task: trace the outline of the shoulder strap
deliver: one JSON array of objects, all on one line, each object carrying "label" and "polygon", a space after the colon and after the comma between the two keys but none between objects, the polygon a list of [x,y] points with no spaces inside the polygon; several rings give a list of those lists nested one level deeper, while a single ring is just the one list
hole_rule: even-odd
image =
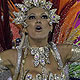
[{"label": "shoulder strap", "polygon": [[[52,53],[58,63],[60,69],[64,68],[63,67],[63,64],[61,58],[61,57],[56,46],[57,45],[52,42],[50,42],[51,48],[53,51]],[[54,55],[54,53],[55,53],[55,54]]]},{"label": "shoulder strap", "polygon": [[21,65],[20,67],[21,63],[22,53],[22,48],[17,47],[19,48],[17,48],[18,54],[17,63],[14,76],[13,75],[13,80],[17,80],[20,69]]}]

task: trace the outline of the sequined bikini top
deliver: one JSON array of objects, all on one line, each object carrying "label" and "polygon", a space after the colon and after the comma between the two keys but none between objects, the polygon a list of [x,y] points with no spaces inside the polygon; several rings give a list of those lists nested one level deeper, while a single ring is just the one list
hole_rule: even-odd
[{"label": "sequined bikini top", "polygon": [[[21,72],[21,80],[68,80],[68,79],[66,75],[67,71],[65,74],[65,68],[63,68],[63,65],[60,55],[56,46],[54,43],[50,43],[50,46],[48,46],[37,48],[29,48],[32,56],[34,57],[34,62],[33,63],[36,68],[39,64],[41,66],[42,72],[38,74],[37,73],[34,79],[32,75],[32,74],[29,73],[29,70],[28,70]],[[54,74],[51,72],[46,73],[47,70],[45,66],[47,66],[45,65],[50,63],[49,58],[49,54],[51,50],[53,57],[55,57],[55,58],[58,63],[59,69],[63,70],[61,73],[61,75]],[[24,65],[24,60],[22,60],[22,62],[21,67],[23,71]],[[24,52],[24,56],[25,54],[27,52]]]}]

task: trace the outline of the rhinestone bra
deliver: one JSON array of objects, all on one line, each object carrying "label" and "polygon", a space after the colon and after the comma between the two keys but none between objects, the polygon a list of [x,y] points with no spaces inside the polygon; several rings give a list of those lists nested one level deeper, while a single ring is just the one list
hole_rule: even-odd
[{"label": "rhinestone bra", "polygon": [[[34,63],[33,61],[34,67],[37,67],[39,64],[41,66],[42,72],[38,74],[37,73],[34,79],[32,75],[32,74],[29,73],[29,70],[28,70],[21,72],[21,78],[19,79],[23,80],[68,80],[68,78],[66,79],[66,75],[64,71],[65,71],[65,68],[63,68],[63,64],[59,53],[57,47],[56,49],[56,45],[54,43],[50,43],[50,46],[46,47],[45,45],[45,47],[35,48],[37,49],[33,48],[29,48],[32,56],[34,57]],[[46,73],[47,70],[45,66],[47,66],[45,65],[50,63],[49,58],[49,53],[51,51],[54,58],[55,56],[55,58],[58,63],[59,69],[63,70],[62,69],[64,70],[62,71],[60,75],[54,74],[51,72]],[[24,59],[22,61],[21,68],[23,71],[24,65]],[[26,51],[25,53],[24,51],[24,57],[25,55]]]}]

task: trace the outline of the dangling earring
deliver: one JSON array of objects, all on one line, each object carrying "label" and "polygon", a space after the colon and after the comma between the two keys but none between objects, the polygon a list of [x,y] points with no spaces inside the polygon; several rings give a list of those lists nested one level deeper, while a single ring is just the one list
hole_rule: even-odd
[{"label": "dangling earring", "polygon": [[54,32],[52,31],[51,29],[50,33]]},{"label": "dangling earring", "polygon": [[25,32],[25,38],[24,43],[24,47],[27,47],[29,43],[28,40],[28,34],[29,33]]},{"label": "dangling earring", "polygon": [[24,43],[25,38],[25,34],[23,33],[22,32],[22,37],[21,42],[19,46],[19,48],[22,48]]},{"label": "dangling earring", "polygon": [[24,59],[27,55],[27,51],[29,44],[28,38],[28,34],[29,33],[25,32],[25,36],[24,45],[25,50],[24,53]]},{"label": "dangling earring", "polygon": [[49,26],[52,26],[52,22],[49,22]]},{"label": "dangling earring", "polygon": [[26,33],[25,31],[25,35],[28,35],[27,31]]}]

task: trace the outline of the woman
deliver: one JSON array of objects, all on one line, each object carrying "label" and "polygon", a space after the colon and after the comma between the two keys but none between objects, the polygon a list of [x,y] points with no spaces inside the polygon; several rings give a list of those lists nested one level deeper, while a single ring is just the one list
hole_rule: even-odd
[{"label": "woman", "polygon": [[[16,4],[16,6],[20,9],[19,13],[14,12],[14,14],[16,17],[16,19],[12,22],[15,22],[17,24],[22,24],[23,28],[22,29],[22,40],[20,44],[21,45],[17,47],[17,50],[15,49],[5,51],[0,54],[1,60],[0,58],[1,63],[1,67],[2,66],[8,67],[12,74],[12,78],[14,80],[68,80],[69,78],[67,74],[67,71],[65,72],[66,67],[65,69],[64,67],[68,61],[80,61],[80,48],[78,46],[74,46],[70,44],[64,44],[56,45],[52,42],[49,42],[48,44],[48,36],[49,34],[52,30],[52,24],[54,23],[58,23],[59,18],[60,18],[59,16],[55,14],[56,10],[57,9],[50,10],[52,6],[51,2],[46,2],[46,0],[29,0],[31,1],[26,0],[22,3],[24,4]],[[8,80],[11,79],[11,78],[8,77]],[[27,35],[24,34],[27,33]],[[2,67],[1,69],[3,70]]]}]

